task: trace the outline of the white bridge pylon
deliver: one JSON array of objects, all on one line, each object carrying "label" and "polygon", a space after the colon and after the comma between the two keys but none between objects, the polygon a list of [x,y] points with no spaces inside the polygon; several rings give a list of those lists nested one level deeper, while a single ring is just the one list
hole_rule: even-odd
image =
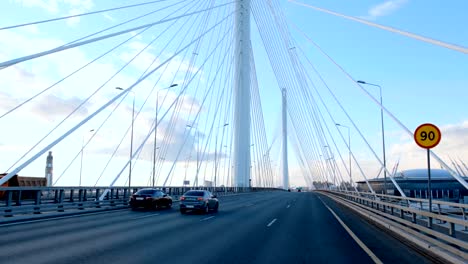
[{"label": "white bridge pylon", "polygon": [[251,0],[236,0],[236,11],[234,23],[235,33],[235,50],[234,63],[235,67],[234,84],[234,165],[233,175],[234,177],[234,186],[239,187],[249,187],[250,178],[250,122],[251,118],[250,107],[250,88],[251,84],[250,75],[251,68],[250,61],[250,51],[251,47],[250,38],[250,16],[251,12],[250,5]]}]

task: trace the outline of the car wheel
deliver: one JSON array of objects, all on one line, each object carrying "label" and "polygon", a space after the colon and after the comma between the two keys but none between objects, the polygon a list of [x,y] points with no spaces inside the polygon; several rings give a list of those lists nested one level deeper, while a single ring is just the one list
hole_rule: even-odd
[{"label": "car wheel", "polygon": [[214,210],[215,214],[216,213],[218,212],[219,204],[220,203],[216,203]]},{"label": "car wheel", "polygon": [[186,212],[186,210],[184,209],[180,209],[180,213],[183,214],[187,213]]},{"label": "car wheel", "polygon": [[131,208],[132,211],[135,211],[137,208],[133,206]]},{"label": "car wheel", "polygon": [[172,201],[169,201],[167,205],[167,208],[171,208],[172,206]]}]

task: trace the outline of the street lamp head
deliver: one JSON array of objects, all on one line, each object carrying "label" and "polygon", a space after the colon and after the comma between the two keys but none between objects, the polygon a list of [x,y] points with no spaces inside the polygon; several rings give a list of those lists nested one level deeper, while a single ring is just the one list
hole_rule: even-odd
[{"label": "street lamp head", "polygon": [[334,124],[337,126],[341,126],[342,125],[338,123]]},{"label": "street lamp head", "polygon": [[361,80],[358,80],[357,83],[364,84],[366,84],[366,82]]},{"label": "street lamp head", "polygon": [[[126,89],[119,87],[115,87],[116,90],[124,91]],[[134,95],[132,96],[135,96],[135,92],[131,90],[128,90],[127,93],[130,93]]]},{"label": "street lamp head", "polygon": [[171,88],[179,85],[177,84],[173,84],[169,86]]}]

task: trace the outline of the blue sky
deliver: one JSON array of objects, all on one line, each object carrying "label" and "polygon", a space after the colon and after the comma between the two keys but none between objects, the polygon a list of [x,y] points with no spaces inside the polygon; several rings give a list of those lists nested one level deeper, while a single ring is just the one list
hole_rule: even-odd
[{"label": "blue sky", "polygon": [[[361,24],[336,17],[297,5],[283,2],[287,16],[301,28],[356,80],[364,80],[371,83],[379,84],[383,87],[384,105],[412,131],[420,124],[430,122],[442,128],[443,139],[436,151],[441,150],[441,156],[445,158],[449,155],[463,157],[466,161],[466,123],[467,113],[465,101],[468,97],[466,73],[467,67],[466,55]],[[352,16],[369,19],[377,23],[466,47],[468,46],[468,35],[463,33],[468,20],[464,12],[468,4],[463,1],[453,1],[449,3],[414,1],[356,1],[352,2],[302,1],[306,3]],[[304,41],[296,31],[294,34],[300,43],[307,48],[313,58],[337,89],[343,88],[342,98],[352,98],[348,108],[374,146],[379,144],[379,117],[374,107],[362,101],[355,87],[348,81],[343,80],[340,73],[332,68],[314,48]],[[409,148],[417,153],[411,138],[401,135],[401,129],[386,117],[387,147],[395,155],[388,155],[392,163]],[[425,165],[422,157],[419,162],[406,162],[406,168]],[[379,96],[376,88],[368,87],[373,94]],[[449,147],[457,144],[460,148],[456,150]],[[352,138],[357,142],[356,148],[360,147],[359,139]],[[385,5],[394,7],[385,10]]]},{"label": "blue sky", "polygon": [[[468,111],[465,104],[468,97],[467,55],[306,8],[287,1],[279,1],[288,20],[296,24],[354,78],[381,85],[383,89],[384,105],[412,131],[421,123],[431,122],[439,126],[443,135],[441,144],[434,150],[444,158],[449,155],[468,161]],[[349,1],[306,1],[302,2],[436,39],[468,47],[468,37],[466,33],[468,2],[460,0],[448,3],[407,0]],[[108,26],[150,11],[147,7],[138,7],[128,11],[119,11],[7,31],[0,31],[0,62],[63,44],[95,30],[96,26]],[[375,150],[380,155],[381,134],[379,109],[299,33],[290,27],[295,42],[302,48],[333,90],[338,94],[343,104]],[[123,40],[127,35],[111,41],[105,41],[48,58],[38,59],[39,63],[24,63],[14,72],[3,72],[2,91],[16,98],[24,98],[75,69],[82,62],[105,51],[109,44],[115,44],[117,40]],[[103,9],[120,5],[134,4],[136,1],[10,0],[0,2],[1,18],[0,27],[54,17]],[[261,69],[261,74],[257,74],[261,92],[269,143],[279,133],[280,95],[252,18],[252,39],[257,69]],[[386,115],[385,119],[388,161],[391,167],[400,158],[402,168],[424,167],[424,154],[402,130]],[[86,87],[104,80],[106,75],[123,62],[116,57],[104,58],[99,68],[100,75],[89,69],[86,79],[78,78],[73,80],[74,91],[64,86],[53,92],[64,111],[78,99],[84,98],[88,91]],[[14,126],[28,132],[34,129],[38,135],[46,133],[58,119],[50,120],[51,112],[44,111],[42,118],[31,118],[29,113],[35,108],[18,112],[0,121],[1,126]],[[1,170],[6,170],[27,146],[31,146],[35,140],[24,142],[28,134],[17,135],[14,131],[6,131],[0,143]],[[106,161],[104,157],[91,154],[103,148],[108,150],[113,142],[119,140],[121,131],[108,126],[107,134],[99,134],[101,145],[95,143],[87,156],[86,173]],[[352,149],[372,177],[378,170],[377,164],[356,131],[352,131]],[[99,117],[88,124],[67,143],[79,150],[85,131],[98,126],[103,117]],[[147,43],[155,35],[145,34],[118,56],[124,56],[136,51],[142,43]],[[45,156],[22,172],[26,175],[42,175]],[[114,86],[123,86],[131,84],[139,69],[135,66]],[[336,118],[341,123],[350,124],[324,91]],[[109,89],[89,106],[88,113],[97,107],[101,101],[116,94]],[[127,120],[132,101],[130,97],[125,100],[126,108],[118,108],[122,120]],[[304,185],[295,167],[291,165],[292,185]],[[76,152],[65,153],[66,146],[62,146],[63,150],[53,150],[58,157],[66,157],[67,163]],[[15,100],[5,97],[0,97],[3,106],[10,105]],[[60,184],[77,184],[73,176],[63,177],[68,179]],[[337,139],[343,157],[347,157],[345,145]],[[366,86],[373,95],[378,96],[378,89]],[[64,62],[62,56],[73,58],[73,62]],[[63,171],[64,163],[56,168],[56,173]],[[156,49],[149,52],[147,57],[156,56]],[[76,176],[78,162],[71,169]],[[142,102],[143,98],[137,95],[137,106]],[[28,74],[34,73],[33,86]],[[146,176],[148,168],[139,171]],[[115,119],[113,126],[118,126],[119,121]],[[296,164],[293,153],[291,164]],[[165,80],[166,86],[172,80]],[[70,121],[71,125],[80,119]],[[103,183],[110,181],[111,175]]]}]

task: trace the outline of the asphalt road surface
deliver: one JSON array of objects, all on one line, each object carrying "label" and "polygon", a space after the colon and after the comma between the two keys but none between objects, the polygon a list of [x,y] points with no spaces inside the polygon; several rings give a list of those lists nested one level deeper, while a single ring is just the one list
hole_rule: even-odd
[{"label": "asphalt road surface", "polygon": [[48,263],[165,263],[169,264],[180,263],[188,264],[223,263],[432,263],[421,254],[365,221],[327,197],[314,193],[263,192],[220,198],[220,209],[218,213],[180,215],[177,204],[170,210],[143,211],[120,210],[66,218],[9,225],[0,225],[0,263]]}]

